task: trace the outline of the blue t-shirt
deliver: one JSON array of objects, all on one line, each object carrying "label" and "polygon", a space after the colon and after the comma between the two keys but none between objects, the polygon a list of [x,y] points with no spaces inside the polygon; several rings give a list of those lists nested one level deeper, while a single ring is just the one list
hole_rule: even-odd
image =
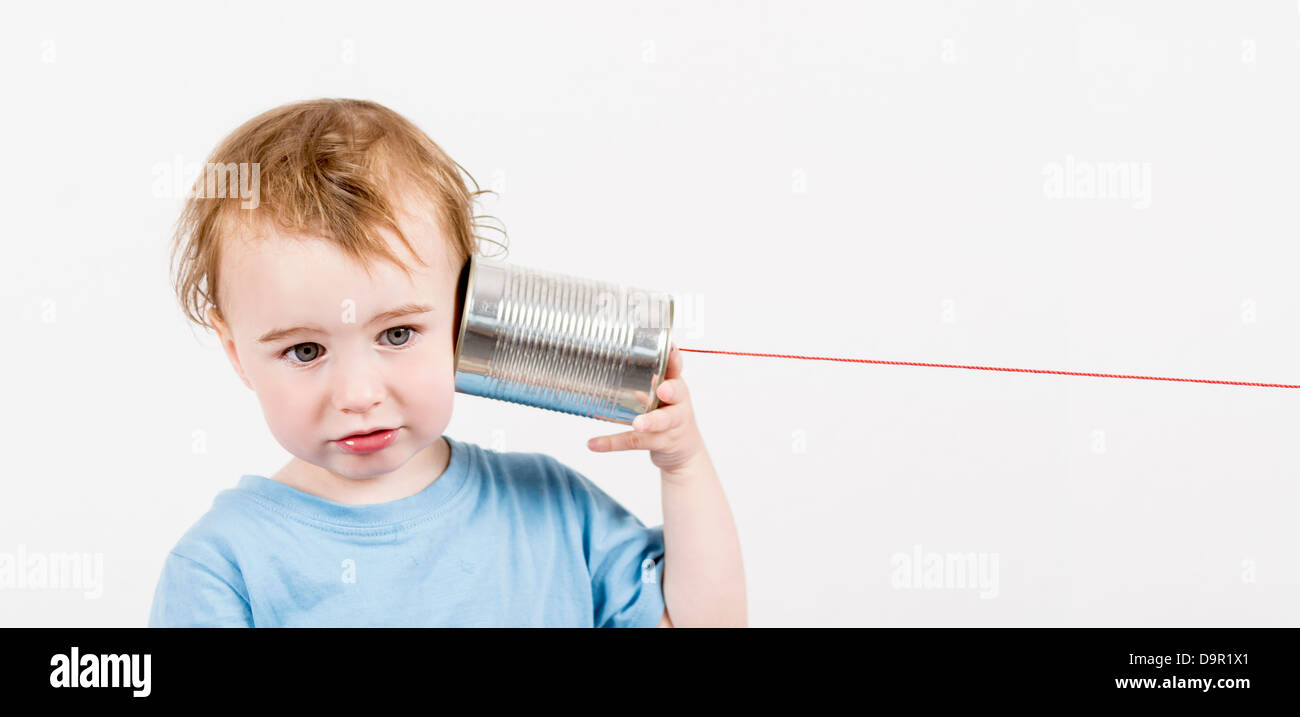
[{"label": "blue t-shirt", "polygon": [[584,476],[546,454],[495,451],[445,437],[451,449],[449,465],[438,479],[413,496],[378,504],[346,505],[316,496],[262,476],[242,475],[237,487],[218,493],[211,508],[184,534],[165,560],[149,616],[150,627],[191,626],[656,626],[665,610],[662,586],[664,547],[662,525],[649,528]]}]

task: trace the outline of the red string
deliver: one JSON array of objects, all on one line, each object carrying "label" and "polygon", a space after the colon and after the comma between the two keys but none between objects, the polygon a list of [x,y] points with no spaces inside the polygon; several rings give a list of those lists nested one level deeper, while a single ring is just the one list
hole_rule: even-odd
[{"label": "red string", "polygon": [[887,365],[951,368],[992,371],[1051,374],[1076,376],[1152,380],[1182,382],[1189,382],[1260,387],[1283,388],[1300,388],[1300,385],[1185,378],[1132,375],[1096,373],[1001,367],[944,364],[812,356],[727,351],[685,348],[678,347],[680,351],[688,352],[799,359],[850,362]]}]

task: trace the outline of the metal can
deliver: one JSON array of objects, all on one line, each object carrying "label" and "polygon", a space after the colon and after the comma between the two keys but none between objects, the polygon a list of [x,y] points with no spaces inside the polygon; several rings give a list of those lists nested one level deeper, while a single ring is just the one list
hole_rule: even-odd
[{"label": "metal can", "polygon": [[624,424],[658,407],[657,389],[665,377],[670,350],[674,303],[672,295],[522,267],[473,255],[462,268],[458,288],[460,311],[455,336],[455,387],[458,392]]}]

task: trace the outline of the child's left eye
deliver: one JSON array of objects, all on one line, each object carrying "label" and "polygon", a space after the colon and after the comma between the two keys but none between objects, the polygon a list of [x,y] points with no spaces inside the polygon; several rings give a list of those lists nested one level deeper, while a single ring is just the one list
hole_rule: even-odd
[{"label": "child's left eye", "polygon": [[414,327],[404,326],[401,327],[394,327],[389,329],[384,332],[383,336],[389,337],[394,343],[391,345],[398,346],[402,345],[410,341],[410,335]]}]

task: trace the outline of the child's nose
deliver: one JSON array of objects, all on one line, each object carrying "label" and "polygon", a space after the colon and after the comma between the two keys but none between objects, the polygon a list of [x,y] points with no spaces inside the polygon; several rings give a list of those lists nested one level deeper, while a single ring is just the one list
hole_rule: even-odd
[{"label": "child's nose", "polygon": [[337,409],[346,412],[364,413],[383,401],[385,391],[383,378],[378,368],[363,360],[351,362],[335,366],[338,370],[334,379],[333,400]]}]

